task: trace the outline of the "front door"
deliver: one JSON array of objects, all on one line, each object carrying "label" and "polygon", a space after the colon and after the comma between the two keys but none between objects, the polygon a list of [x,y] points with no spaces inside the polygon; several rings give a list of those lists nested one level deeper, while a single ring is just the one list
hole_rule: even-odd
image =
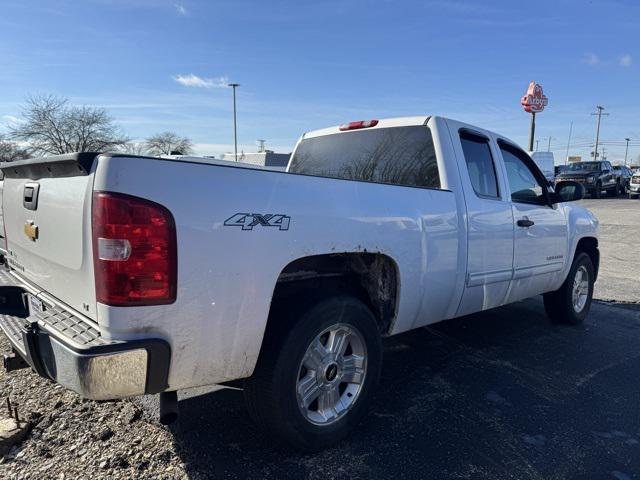
[{"label": "front door", "polygon": [[567,222],[563,210],[556,205],[549,205],[549,194],[547,184],[542,174],[528,155],[508,142],[498,141],[509,185],[514,221],[514,269],[513,278],[508,298],[508,303],[537,295],[553,289],[566,262],[572,260],[567,258],[568,242]]}]

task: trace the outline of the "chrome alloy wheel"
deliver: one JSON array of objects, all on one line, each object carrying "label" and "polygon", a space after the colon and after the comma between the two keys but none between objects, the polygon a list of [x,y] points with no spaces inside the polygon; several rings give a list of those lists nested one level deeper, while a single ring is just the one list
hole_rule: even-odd
[{"label": "chrome alloy wheel", "polygon": [[584,309],[588,299],[589,287],[589,273],[585,266],[580,266],[575,273],[572,292],[572,302],[575,313],[580,313]]},{"label": "chrome alloy wheel", "polygon": [[340,323],[327,328],[314,339],[308,347],[300,365],[296,387],[298,405],[304,417],[310,422],[317,425],[328,425],[343,417],[355,403],[363,387],[367,369],[367,354],[365,341],[361,333],[351,325]]}]

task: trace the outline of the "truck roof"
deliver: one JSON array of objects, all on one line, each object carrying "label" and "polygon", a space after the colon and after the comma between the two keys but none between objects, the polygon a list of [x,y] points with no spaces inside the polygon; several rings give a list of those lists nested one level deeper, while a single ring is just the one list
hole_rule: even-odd
[{"label": "truck roof", "polygon": [[[432,117],[428,115],[424,116],[416,116],[398,117],[378,120],[377,125],[367,128],[386,128],[390,127],[413,126],[424,125]],[[332,134],[339,133],[345,133],[349,132],[340,130],[340,125],[339,125],[311,131],[303,134],[301,138],[310,138]]]}]

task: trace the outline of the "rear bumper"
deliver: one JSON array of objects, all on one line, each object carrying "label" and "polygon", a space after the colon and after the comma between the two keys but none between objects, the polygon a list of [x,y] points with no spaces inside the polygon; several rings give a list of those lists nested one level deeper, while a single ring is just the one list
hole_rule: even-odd
[{"label": "rear bumper", "polygon": [[165,340],[155,338],[123,341],[112,341],[103,339],[95,325],[68,311],[63,310],[58,306],[45,302],[45,311],[32,314],[28,311],[26,294],[37,294],[0,266],[0,327],[11,343],[14,356],[5,357],[5,366],[8,370],[19,368],[24,361],[37,373],[87,398],[102,400],[154,393],[166,390],[171,354],[169,345]]}]

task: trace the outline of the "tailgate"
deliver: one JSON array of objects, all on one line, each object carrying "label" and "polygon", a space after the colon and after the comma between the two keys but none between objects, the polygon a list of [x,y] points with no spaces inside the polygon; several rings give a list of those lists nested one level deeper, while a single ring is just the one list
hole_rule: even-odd
[{"label": "tailgate", "polygon": [[33,285],[39,290],[59,300],[95,320],[95,286],[93,268],[91,232],[91,205],[93,182],[92,168],[96,153],[84,153],[41,158],[17,162],[4,167],[3,212],[7,240],[8,262],[18,275]]}]

